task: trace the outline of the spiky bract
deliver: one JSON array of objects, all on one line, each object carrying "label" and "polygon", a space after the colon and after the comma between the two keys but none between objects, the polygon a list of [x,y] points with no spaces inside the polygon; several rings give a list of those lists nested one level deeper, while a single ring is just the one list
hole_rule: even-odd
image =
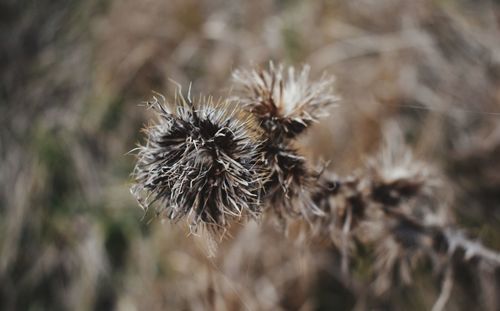
[{"label": "spiky bract", "polygon": [[210,98],[202,98],[195,103],[179,94],[171,108],[155,97],[149,105],[159,116],[158,121],[145,129],[147,136],[147,144],[138,147],[138,159],[134,170],[135,184],[131,190],[145,209],[155,203],[159,213],[165,214],[170,219],[177,220],[185,217],[189,219],[193,231],[201,224],[209,225],[210,230],[226,229],[232,222],[245,217],[258,215],[261,210],[259,204],[265,170],[261,164],[260,151],[263,140],[262,132],[252,116],[231,105],[227,102],[215,102]]},{"label": "spiky bract", "polygon": [[239,100],[245,109],[255,114],[262,121],[261,125],[273,138],[292,138],[303,132],[309,125],[327,114],[327,107],[337,102],[339,98],[333,94],[332,85],[333,79],[324,77],[317,81],[309,81],[310,68],[306,65],[297,73],[294,67],[289,67],[285,70],[282,65],[276,66],[271,62],[268,70],[254,70],[248,71],[238,70],[233,73],[233,78],[237,85]]}]

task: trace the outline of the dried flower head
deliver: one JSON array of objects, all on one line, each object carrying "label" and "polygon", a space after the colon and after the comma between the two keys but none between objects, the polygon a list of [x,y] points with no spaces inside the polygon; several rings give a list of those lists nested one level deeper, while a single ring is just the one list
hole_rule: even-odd
[{"label": "dried flower head", "polygon": [[326,114],[327,107],[337,102],[339,98],[334,95],[332,89],[333,79],[324,77],[318,81],[313,82],[309,81],[310,67],[304,66],[297,74],[294,68],[290,67],[285,70],[281,64],[277,67],[271,62],[268,70],[256,70],[246,71],[238,70],[233,73],[233,78],[237,86],[238,98],[245,108],[253,113],[260,119],[261,125],[272,138],[292,138],[303,132],[308,126]]},{"label": "dried flower head", "polygon": [[262,131],[252,116],[227,102],[215,102],[210,98],[201,98],[196,102],[192,102],[190,98],[184,98],[178,90],[173,107],[164,105],[164,98],[159,99],[155,97],[147,106],[154,109],[158,116],[158,121],[144,130],[147,135],[147,144],[138,147],[138,158],[133,174],[135,184],[131,190],[143,207],[148,208],[155,202],[159,213],[166,215],[169,219],[177,220],[185,217],[190,220],[191,230],[195,231],[200,223],[206,225],[213,231],[222,232],[233,222],[247,216],[256,216],[261,212],[259,202],[265,170],[262,165],[260,152],[263,139]]},{"label": "dried flower head", "polygon": [[265,192],[266,203],[275,211],[279,214],[294,215],[301,215],[306,217],[311,213],[320,213],[312,200],[310,195],[315,183],[315,177],[307,166],[305,160],[302,156],[298,155],[297,151],[285,144],[273,144],[272,140],[264,145],[262,156],[265,164],[270,170],[270,176],[265,184],[266,194]]}]

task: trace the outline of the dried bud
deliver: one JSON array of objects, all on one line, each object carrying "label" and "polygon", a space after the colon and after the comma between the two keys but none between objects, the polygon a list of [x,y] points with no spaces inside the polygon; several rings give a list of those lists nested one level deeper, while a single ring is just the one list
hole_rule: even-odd
[{"label": "dried bud", "polygon": [[233,222],[247,216],[256,216],[261,212],[259,202],[265,170],[261,158],[261,147],[264,140],[262,131],[252,116],[227,102],[215,102],[210,98],[202,98],[196,103],[178,93],[173,107],[168,107],[156,97],[147,105],[159,115],[158,121],[145,129],[147,136],[147,144],[138,147],[138,158],[133,174],[135,184],[131,190],[143,207],[148,209],[154,202],[159,213],[166,215],[169,219],[176,220],[183,218],[189,219],[192,231],[196,230],[199,224],[207,225],[213,231],[222,232]]},{"label": "dried bud", "polygon": [[292,66],[285,71],[282,66],[275,67],[271,61],[269,70],[234,71],[233,78],[237,85],[239,100],[247,110],[255,114],[261,120],[261,125],[269,136],[274,139],[293,138],[305,130],[308,126],[319,118],[326,115],[326,108],[338,101],[338,97],[332,93],[332,79],[323,78],[315,82],[309,82],[309,66],[304,66],[297,75]]},{"label": "dried bud", "polygon": [[263,153],[264,161],[271,170],[270,177],[265,184],[266,194],[266,202],[269,204],[270,208],[275,210],[280,215],[284,213],[288,215],[302,215],[307,217],[311,213],[321,213],[316,207],[310,196],[311,190],[315,183],[315,178],[308,169],[305,159],[297,154],[295,150],[285,145],[276,145],[268,142],[264,146]]}]

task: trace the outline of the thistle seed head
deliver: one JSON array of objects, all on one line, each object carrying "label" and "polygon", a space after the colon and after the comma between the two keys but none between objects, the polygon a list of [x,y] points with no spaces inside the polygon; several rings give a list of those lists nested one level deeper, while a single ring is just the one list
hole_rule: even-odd
[{"label": "thistle seed head", "polygon": [[133,174],[135,182],[131,190],[143,208],[148,208],[154,204],[159,214],[164,214],[171,220],[189,219],[192,231],[196,231],[199,224],[207,225],[212,231],[223,232],[233,222],[248,216],[257,216],[261,211],[259,205],[263,179],[266,175],[261,158],[261,145],[264,140],[262,131],[252,116],[237,107],[221,101],[215,102],[210,98],[202,98],[194,103],[189,98],[185,99],[178,90],[174,104],[170,107],[164,104],[164,98],[159,99],[155,97],[147,106],[156,112],[158,120],[146,129],[147,143],[138,147],[137,161]]},{"label": "thistle seed head", "polygon": [[271,62],[268,70],[256,70],[246,71],[238,70],[233,73],[233,78],[237,86],[238,98],[246,110],[250,111],[258,117],[267,134],[276,139],[294,138],[314,122],[327,114],[326,109],[340,99],[332,91],[333,79],[324,77],[318,81],[313,82],[309,81],[310,68],[306,65],[297,73],[293,66],[284,70],[282,65],[276,66]]},{"label": "thistle seed head", "polygon": [[311,191],[315,183],[315,178],[309,169],[306,164],[305,158],[301,157],[294,149],[284,144],[274,144],[269,140],[264,146],[262,155],[264,163],[271,169],[270,174],[265,185],[265,197],[270,209],[272,209],[280,215],[301,215],[307,217],[312,214],[321,213],[314,203],[311,197]]}]

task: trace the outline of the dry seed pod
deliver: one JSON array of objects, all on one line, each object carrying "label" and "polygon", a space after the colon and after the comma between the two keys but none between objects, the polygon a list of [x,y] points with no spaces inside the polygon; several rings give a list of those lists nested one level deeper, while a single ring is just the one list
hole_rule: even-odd
[{"label": "dry seed pod", "polygon": [[158,212],[173,220],[187,218],[190,222],[191,230],[195,232],[199,224],[204,225],[213,232],[223,233],[231,223],[248,216],[256,217],[261,211],[259,203],[266,171],[261,160],[261,145],[264,140],[262,131],[251,115],[226,102],[215,102],[210,98],[201,98],[196,102],[192,102],[189,97],[185,99],[178,90],[174,104],[170,107],[164,104],[164,98],[156,98],[147,105],[159,115],[157,122],[146,128],[147,144],[138,147],[137,161],[133,174],[135,182],[131,190],[144,209],[155,204]]},{"label": "dry seed pod", "polygon": [[311,191],[315,185],[316,178],[311,172],[306,163],[306,159],[298,155],[297,151],[285,144],[274,144],[270,141],[264,145],[262,154],[263,161],[271,171],[270,176],[265,185],[265,198],[269,208],[273,209],[279,215],[301,215],[307,217],[311,214],[321,214],[321,212],[316,206],[311,198]]},{"label": "dry seed pod", "polygon": [[297,74],[293,67],[289,67],[285,71],[282,65],[276,67],[271,61],[268,70],[254,70],[248,71],[238,70],[233,73],[233,79],[236,84],[237,96],[244,108],[256,115],[261,122],[261,126],[266,130],[266,134],[275,139],[294,138],[314,122],[327,114],[326,109],[340,99],[332,92],[333,79],[324,77],[314,82],[309,80],[310,67],[304,66]]}]

